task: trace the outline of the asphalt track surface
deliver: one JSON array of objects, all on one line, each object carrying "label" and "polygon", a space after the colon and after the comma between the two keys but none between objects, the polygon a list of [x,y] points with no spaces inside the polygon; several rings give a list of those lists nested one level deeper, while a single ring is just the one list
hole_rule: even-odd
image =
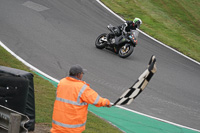
[{"label": "asphalt track surface", "polygon": [[92,88],[98,92],[103,97],[109,98],[114,103],[122,93],[133,84],[144,70],[145,70],[151,55],[155,55],[157,59],[157,72],[151,80],[144,92],[132,103],[126,107],[133,110],[195,129],[200,130],[200,89],[199,85],[200,79],[200,65],[184,57],[152,40],[143,34],[139,34],[138,46],[136,47],[134,52],[129,58],[123,59],[109,51],[96,49],[94,44],[95,40],[99,34],[108,32],[106,26],[110,23],[114,25],[120,25],[122,21],[104,8],[96,0],[34,0],[30,1],[24,0],[0,0],[0,39],[6,46],[23,59],[37,68],[58,80],[66,76],[71,65],[79,64],[88,70],[83,79],[90,84]]}]

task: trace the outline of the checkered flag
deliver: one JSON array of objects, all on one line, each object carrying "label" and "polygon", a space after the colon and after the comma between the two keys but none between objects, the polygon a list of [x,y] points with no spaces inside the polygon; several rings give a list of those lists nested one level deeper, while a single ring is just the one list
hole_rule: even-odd
[{"label": "checkered flag", "polygon": [[154,55],[153,54],[150,60],[147,68],[140,76],[134,84],[125,92],[124,93],[113,105],[113,106],[116,105],[123,105],[127,104],[127,105],[131,103],[144,89],[147,85],[150,80],[156,71],[157,70],[156,65],[156,59]]}]

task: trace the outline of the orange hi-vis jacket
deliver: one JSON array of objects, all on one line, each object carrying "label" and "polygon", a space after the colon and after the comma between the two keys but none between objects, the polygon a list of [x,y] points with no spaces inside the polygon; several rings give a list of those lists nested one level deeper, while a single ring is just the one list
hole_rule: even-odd
[{"label": "orange hi-vis jacket", "polygon": [[110,104],[110,100],[100,97],[97,92],[96,92],[88,86],[90,85],[85,82],[71,77],[67,77],[62,79],[58,85],[56,99],[54,104],[52,126],[51,132],[54,133],[80,133],[85,130],[85,126],[87,118],[88,108],[88,104],[92,104],[98,107],[105,106]]}]

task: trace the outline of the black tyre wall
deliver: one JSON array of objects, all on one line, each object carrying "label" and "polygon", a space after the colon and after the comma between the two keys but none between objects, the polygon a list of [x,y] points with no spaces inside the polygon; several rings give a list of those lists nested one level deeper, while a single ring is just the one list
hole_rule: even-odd
[{"label": "black tyre wall", "polygon": [[6,107],[10,107],[9,108],[21,113],[25,114],[25,107],[27,99],[28,91],[27,87],[28,89],[29,84],[28,80],[24,78],[15,76],[1,76],[0,74],[0,104]]}]

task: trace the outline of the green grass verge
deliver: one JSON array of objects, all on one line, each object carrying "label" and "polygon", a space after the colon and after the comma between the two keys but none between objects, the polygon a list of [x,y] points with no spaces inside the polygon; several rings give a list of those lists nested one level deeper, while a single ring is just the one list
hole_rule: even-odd
[{"label": "green grass verge", "polygon": [[120,16],[126,20],[133,20],[133,18],[138,17],[142,19],[143,23],[141,26],[141,30],[148,34],[152,36],[156,39],[192,58],[200,62],[200,5],[200,0],[161,0],[163,1],[157,0],[105,0],[101,0],[103,3]]},{"label": "green grass verge", "polygon": [[[162,42],[174,48],[188,56],[200,62],[200,22],[199,24],[200,16],[200,0],[174,0],[170,1],[166,0],[159,1],[159,0],[122,0],[102,0],[102,2],[115,12],[126,20],[131,20],[135,17],[140,17],[143,21],[141,28],[141,30],[157,39]],[[34,80],[36,112],[36,123],[46,123],[51,125],[51,120],[53,104],[55,98],[55,94],[56,88],[49,82],[40,77],[34,73],[30,70],[1,47],[0,48],[0,65],[19,69],[23,70],[28,71],[34,74]],[[114,127],[103,120],[97,117],[93,114],[89,113],[85,133],[102,132],[116,132],[114,133],[121,132]]]},{"label": "green grass verge", "polygon": [[[55,98],[56,87],[51,83],[47,80],[46,80],[39,76],[34,72],[32,71],[27,67],[10,54],[0,46],[0,65],[27,71],[32,73],[34,76],[34,83],[35,97],[35,101],[36,123],[45,123],[50,126],[51,126],[52,117],[53,105]],[[98,117],[93,114],[89,112],[88,114],[88,118],[86,126],[86,131],[85,129],[84,133],[92,133],[96,132],[103,133],[121,133],[121,131],[107,122]]]}]

